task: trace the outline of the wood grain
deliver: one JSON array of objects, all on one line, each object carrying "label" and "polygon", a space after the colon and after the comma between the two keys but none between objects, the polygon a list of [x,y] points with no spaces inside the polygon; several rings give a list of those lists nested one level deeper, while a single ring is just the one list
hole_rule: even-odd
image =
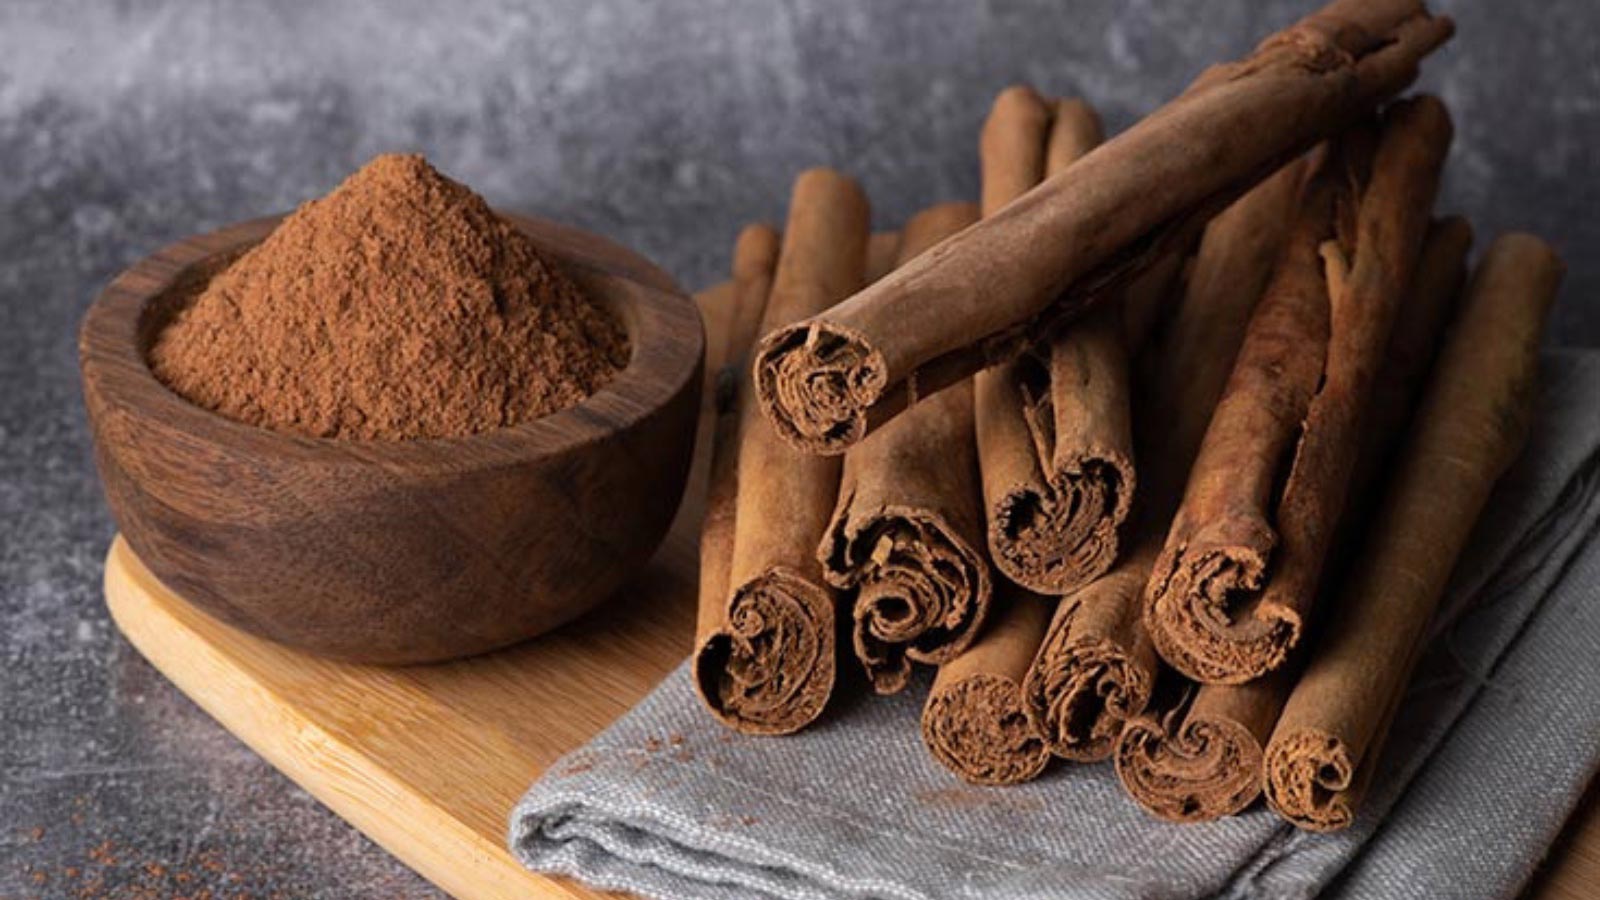
[{"label": "wood grain", "polygon": [[1523,894],[1525,898],[1541,900],[1590,900],[1600,894],[1600,780],[1591,784]]},{"label": "wood grain", "polygon": [[[561,755],[581,745],[640,699],[690,651],[694,613],[696,539],[702,503],[698,473],[664,543],[645,571],[606,604],[568,626],[512,648],[451,663],[394,668],[342,663],[310,656],[231,628],[195,609],[157,580],[121,538],[113,544],[106,565],[106,601],[118,626],[140,652],[198,704],[258,753],[402,861],[454,896],[470,900],[517,897],[594,898],[614,896],[524,871],[503,846],[511,809],[529,785]],[[1600,805],[1593,790],[1578,809],[1525,897],[1561,900],[1592,897],[1600,878]],[[701,294],[713,348],[725,319],[715,308],[730,295],[721,289]]]},{"label": "wood grain", "polygon": [[156,380],[146,363],[146,349],[162,325],[218,268],[269,233],[276,219],[263,219],[181,241],[139,262],[108,285],[83,321],[79,354],[97,461],[111,509],[125,538],[162,581],[214,616],[258,635],[334,657],[366,662],[431,662],[503,647],[569,621],[612,593],[651,556],[674,516],[691,456],[704,341],[696,308],[650,263],[611,242],[545,221],[508,216],[583,288],[618,314],[631,338],[633,358],[611,383],[575,407],[527,423],[461,438],[402,441],[355,441],[306,438],[234,422],[187,402]]}]

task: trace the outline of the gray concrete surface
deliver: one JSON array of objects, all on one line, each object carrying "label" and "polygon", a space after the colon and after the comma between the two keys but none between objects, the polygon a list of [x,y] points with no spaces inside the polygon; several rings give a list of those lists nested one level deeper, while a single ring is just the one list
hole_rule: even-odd
[{"label": "gray concrete surface", "polygon": [[[841,166],[863,179],[886,226],[926,203],[975,193],[974,131],[994,90],[1018,78],[1094,100],[1118,128],[1178,90],[1204,63],[1235,54],[1311,5],[1312,0],[1039,0],[850,2],[846,0],[555,0],[551,2],[234,2],[10,0],[0,13],[0,897],[73,896],[98,884],[103,896],[164,896],[423,897],[433,890],[271,770],[168,685],[114,632],[99,601],[100,560],[112,532],[87,453],[73,349],[76,322],[98,286],[139,255],[190,232],[288,207],[325,189],[377,151],[418,150],[498,203],[593,228],[646,252],[694,288],[720,278],[737,225],[754,218],[779,219],[792,173],[818,162]],[[1452,103],[1459,127],[1442,208],[1469,213],[1483,234],[1514,227],[1542,232],[1564,250],[1572,270],[1551,331],[1553,343],[1600,345],[1596,146],[1600,141],[1600,69],[1592,39],[1600,11],[1590,0],[1439,2],[1460,21],[1461,35],[1432,65],[1423,83]]]}]

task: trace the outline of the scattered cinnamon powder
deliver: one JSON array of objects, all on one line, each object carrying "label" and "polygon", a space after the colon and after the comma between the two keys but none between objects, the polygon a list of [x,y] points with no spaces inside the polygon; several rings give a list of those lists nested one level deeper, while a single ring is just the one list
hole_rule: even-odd
[{"label": "scattered cinnamon powder", "polygon": [[628,361],[628,343],[620,324],[542,257],[525,235],[494,214],[480,196],[437,172],[419,155],[385,155],[375,158],[327,196],[304,204],[263,241],[217,275],[157,336],[149,356],[155,374],[182,397],[230,418],[282,431],[321,437],[385,440],[461,436],[531,420],[574,405],[604,385]]},{"label": "scattered cinnamon powder", "polygon": [[[113,898],[120,900],[283,900],[306,895],[305,886],[297,881],[304,876],[292,867],[286,869],[275,860],[253,856],[243,861],[226,857],[225,848],[200,846],[146,848],[103,837],[93,846],[74,855],[78,863],[55,866],[24,864],[22,874],[31,887],[39,889],[39,893],[23,893],[17,900],[46,896],[90,900]],[[386,880],[373,886],[381,897],[399,894],[401,882],[409,884],[410,876],[397,872],[394,884]],[[236,839],[243,834],[234,829]]]}]

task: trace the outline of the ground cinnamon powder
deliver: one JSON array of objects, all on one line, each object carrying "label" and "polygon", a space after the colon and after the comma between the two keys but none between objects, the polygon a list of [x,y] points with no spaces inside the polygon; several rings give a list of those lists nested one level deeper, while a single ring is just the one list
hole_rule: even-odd
[{"label": "ground cinnamon powder", "polygon": [[538,253],[527,237],[493,213],[481,197],[437,172],[419,155],[383,155],[374,159],[327,196],[304,204],[263,241],[224,270],[160,332],[149,353],[156,376],[186,399],[233,419],[286,432],[344,439],[400,439],[462,436],[523,422],[572,406],[605,384],[628,359],[628,341],[617,319],[586,296]]}]

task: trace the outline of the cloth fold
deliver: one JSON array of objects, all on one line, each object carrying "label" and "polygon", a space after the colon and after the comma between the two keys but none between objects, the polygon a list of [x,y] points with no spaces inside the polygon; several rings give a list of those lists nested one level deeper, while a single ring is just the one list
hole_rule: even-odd
[{"label": "cloth fold", "polygon": [[1145,898],[1338,896],[1498,897],[1516,893],[1563,824],[1600,759],[1600,669],[1589,664],[1600,635],[1600,439],[1600,353],[1552,352],[1543,359],[1541,405],[1527,450],[1499,487],[1455,575],[1430,652],[1421,663],[1356,824],[1332,836],[1298,832],[1259,805],[1243,815],[1203,825],[1172,825],[1149,818],[1122,794],[1109,765],[1056,766],[1034,783],[1001,789],[965,786],[929,758],[917,731],[926,678],[898,696],[844,698],[807,733],[780,739],[736,736],[703,714],[682,667],[591,743],[558,761],[530,790],[511,816],[511,848],[530,868],[660,898]]}]

